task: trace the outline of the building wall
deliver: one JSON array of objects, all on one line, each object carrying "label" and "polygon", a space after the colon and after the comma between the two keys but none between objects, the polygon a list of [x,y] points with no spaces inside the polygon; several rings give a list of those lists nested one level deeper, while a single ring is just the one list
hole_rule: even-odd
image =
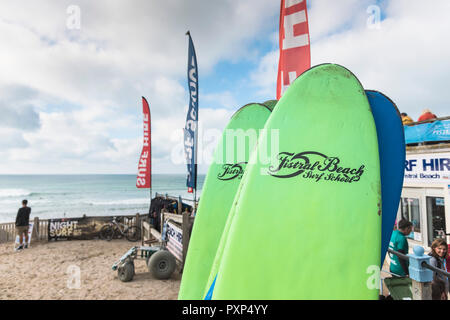
[{"label": "building wall", "polygon": [[[441,144],[412,147],[407,147],[404,184],[402,192],[402,198],[399,208],[397,221],[401,218],[402,212],[410,217],[413,222],[417,224],[417,217],[420,216],[420,233],[416,231],[411,236],[410,245],[418,244],[428,248],[430,241],[438,236],[436,230],[442,227],[443,233],[450,233],[450,143]],[[442,235],[449,241],[450,237]]]}]

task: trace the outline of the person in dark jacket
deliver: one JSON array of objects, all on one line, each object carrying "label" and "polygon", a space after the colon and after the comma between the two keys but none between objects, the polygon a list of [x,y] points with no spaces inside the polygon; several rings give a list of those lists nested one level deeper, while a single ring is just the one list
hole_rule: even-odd
[{"label": "person in dark jacket", "polygon": [[[20,241],[19,248],[18,246],[17,250],[20,250],[28,247],[28,237],[29,219],[31,211],[31,208],[27,206],[28,201],[23,199],[22,204],[22,208],[19,209],[16,218],[16,223],[15,221],[16,229],[16,233],[19,237]],[[25,242],[23,245],[23,238],[25,235]]]}]

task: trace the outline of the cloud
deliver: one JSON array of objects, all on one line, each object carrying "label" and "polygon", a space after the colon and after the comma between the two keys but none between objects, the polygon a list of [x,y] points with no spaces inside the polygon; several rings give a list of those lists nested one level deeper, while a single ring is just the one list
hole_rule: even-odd
[{"label": "cloud", "polygon": [[0,102],[0,112],[2,116],[0,118],[0,126],[12,128],[19,128],[23,130],[33,130],[39,127],[40,124],[38,112],[37,114],[32,106],[28,105],[19,105],[9,104],[7,105]]},{"label": "cloud", "polygon": [[[72,0],[6,1],[0,3],[0,38],[3,48],[0,52],[0,155],[3,160],[0,164],[0,173],[22,173],[25,167],[28,173],[135,173],[142,141],[142,110],[140,97],[145,95],[151,106],[154,155],[154,173],[185,172],[185,166],[172,158],[182,140],[180,128],[184,127],[188,97],[186,81],[187,39],[185,33],[189,28],[195,41],[201,76],[212,80],[217,65],[236,64],[232,82],[239,90],[229,87],[200,92],[200,124],[206,138],[202,140],[208,150],[213,149],[217,135],[227,124],[232,114],[241,104],[253,101],[264,101],[275,95],[278,58],[276,26],[278,22],[279,2],[271,0],[232,1],[177,0],[157,1],[85,0],[77,1],[81,14],[81,29],[67,29],[67,8],[74,4]],[[450,81],[449,66],[450,45],[445,41],[450,22],[446,17],[450,4],[447,0],[435,0],[432,6],[423,6],[423,2],[400,0],[384,2],[382,8],[384,18],[379,29],[369,29],[367,8],[374,1],[358,0],[311,0],[309,13],[313,64],[332,62],[342,64],[354,72],[368,89],[377,89],[389,95],[402,110],[417,118],[423,107],[428,107],[441,116],[448,115],[446,104],[450,97],[446,86]],[[222,84],[228,75],[226,70],[215,78]],[[201,170],[206,171],[207,165],[202,165]]]},{"label": "cloud", "polygon": [[267,97],[275,97],[276,93],[276,82],[278,70],[279,50],[269,52],[262,57],[259,64],[257,68],[250,76],[251,84],[256,87],[259,95]]},{"label": "cloud", "polygon": [[[450,2],[443,0],[434,1],[430,8],[424,8],[419,1],[411,1],[399,0],[389,2],[386,8],[386,19],[382,21],[379,29],[371,29],[363,25],[330,37],[316,43],[312,54],[314,64],[333,62],[341,64],[347,67],[357,75],[366,89],[374,89],[382,91],[392,98],[401,111],[405,111],[417,119],[423,107],[429,107],[439,116],[448,116],[447,102],[450,98],[450,94],[446,89],[446,84],[450,82],[450,75],[447,71],[450,67],[450,62],[443,58],[450,55],[450,44],[442,39],[447,39],[447,32],[450,28],[450,22],[445,15],[450,8]],[[365,12],[361,12],[361,21]]]},{"label": "cloud", "polygon": [[0,128],[0,149],[4,152],[7,150],[15,148],[19,149],[28,147],[29,145],[27,141],[23,138],[23,136],[18,130],[5,128]]},{"label": "cloud", "polygon": [[310,6],[308,12],[310,35],[312,45],[317,41],[323,40],[331,35],[354,29],[366,25],[367,20],[369,17],[366,12],[368,7],[375,2],[371,0],[341,0],[337,1],[329,0],[315,0],[309,2]]},{"label": "cloud", "polygon": [[203,92],[200,92],[204,105],[210,105],[215,107],[219,107],[229,109],[235,109],[238,105],[238,104],[235,97],[233,93],[229,91],[226,91],[218,93],[201,94]]},{"label": "cloud", "polygon": [[[345,1],[319,0],[310,2],[311,6],[309,11],[312,65],[327,63],[338,63],[350,69],[360,80],[366,89],[375,89],[387,94],[397,105],[400,110],[409,114],[417,119],[425,106],[439,116],[449,116],[448,105],[450,94],[446,87],[450,80],[450,60],[446,59],[450,54],[450,42],[443,40],[448,38],[447,32],[450,28],[450,21],[446,16],[450,8],[450,2],[443,0],[434,1],[432,6],[423,6],[423,2],[406,0],[386,1],[379,6],[384,19],[380,23],[380,28],[372,28],[368,23],[371,19],[371,14],[367,10],[369,5],[373,5],[373,1],[345,0]],[[250,76],[251,81],[260,80],[257,84],[260,92],[271,92],[276,86],[278,60],[276,58],[279,50],[275,50],[262,57],[258,66]]]},{"label": "cloud", "polygon": [[[8,85],[4,86],[0,85],[0,127],[13,128],[20,129],[24,131],[35,130],[40,127],[40,121],[39,116],[31,102],[36,95],[34,91],[29,88],[15,85]],[[1,138],[5,140],[5,137]]]},{"label": "cloud", "polygon": [[[21,137],[28,147],[21,150],[14,149],[2,151],[10,163],[2,162],[0,172],[22,172],[23,164],[32,172],[113,172],[134,172],[140,150],[142,130],[141,96],[145,96],[150,102],[152,113],[155,162],[154,169],[170,172],[175,168],[169,162],[171,152],[179,142],[168,138],[184,126],[188,96],[186,88],[187,40],[185,32],[189,29],[194,37],[201,75],[208,76],[219,61],[243,61],[256,58],[255,42],[264,41],[266,32],[271,31],[267,21],[277,16],[278,4],[270,0],[254,0],[243,2],[228,0],[216,2],[198,0],[188,1],[139,1],[125,2],[117,0],[77,1],[81,14],[80,29],[67,29],[67,21],[74,16],[66,11],[73,1],[65,0],[56,2],[49,0],[17,2],[5,0],[0,3],[0,40],[7,49],[0,51],[0,85],[16,85],[21,88],[29,88],[35,95],[31,103],[20,105],[2,104],[0,127],[25,126],[16,120],[27,114],[26,125],[31,127]],[[237,108],[233,93],[225,91],[205,94],[203,101],[212,105],[202,107],[202,117],[214,114],[208,121],[218,127],[224,127],[228,121],[222,109]],[[23,93],[15,92],[11,101],[21,101]]]}]

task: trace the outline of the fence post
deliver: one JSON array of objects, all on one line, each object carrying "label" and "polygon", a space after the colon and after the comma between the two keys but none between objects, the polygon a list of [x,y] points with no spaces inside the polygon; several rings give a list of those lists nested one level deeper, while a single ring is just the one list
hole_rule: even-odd
[{"label": "fence post", "polygon": [[182,231],[183,237],[182,235],[183,255],[183,259],[182,268],[184,268],[184,264],[186,259],[188,247],[190,239],[189,228],[189,212],[183,212],[182,215]]},{"label": "fence post", "polygon": [[433,277],[433,273],[431,270],[427,269],[422,266],[422,262],[426,262],[429,263],[431,258],[430,256],[424,254],[424,248],[420,246],[416,245],[413,249],[414,254],[408,254],[409,258],[409,273],[412,280],[412,292],[413,300],[432,300],[431,284]]},{"label": "fence post", "polygon": [[141,223],[140,215],[138,212],[136,215],[136,225],[138,228],[139,229],[140,229]]},{"label": "fence post", "polygon": [[181,196],[179,196],[178,201],[178,214],[182,214],[182,200]]},{"label": "fence post", "polygon": [[165,217],[164,212],[165,211],[161,210],[160,215],[160,232],[162,237],[164,225],[165,220],[164,222]]},{"label": "fence post", "polygon": [[32,233],[32,240],[40,241],[38,240],[40,239],[39,232],[39,219],[40,218],[36,217],[34,219],[33,229],[34,229]]}]

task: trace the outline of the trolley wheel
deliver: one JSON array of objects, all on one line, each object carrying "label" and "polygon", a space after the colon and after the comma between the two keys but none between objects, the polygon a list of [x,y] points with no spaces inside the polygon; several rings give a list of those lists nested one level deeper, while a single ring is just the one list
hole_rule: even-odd
[{"label": "trolley wheel", "polygon": [[151,255],[148,261],[148,268],[150,272],[155,278],[160,279],[166,279],[170,278],[176,267],[176,262],[175,258],[169,251],[165,250],[161,250]]},{"label": "trolley wheel", "polygon": [[128,282],[132,280],[134,276],[135,272],[134,264],[132,261],[128,261],[124,263],[124,265],[118,268],[118,275],[119,279],[123,282]]},{"label": "trolley wheel", "polygon": [[109,225],[104,225],[101,229],[99,233],[100,237],[100,239],[110,241],[113,239],[114,235],[114,230],[112,226],[108,224]]},{"label": "trolley wheel", "polygon": [[129,228],[128,229],[125,235],[127,240],[131,242],[135,242],[139,240],[140,238],[140,231],[138,227],[137,226],[133,226]]}]

